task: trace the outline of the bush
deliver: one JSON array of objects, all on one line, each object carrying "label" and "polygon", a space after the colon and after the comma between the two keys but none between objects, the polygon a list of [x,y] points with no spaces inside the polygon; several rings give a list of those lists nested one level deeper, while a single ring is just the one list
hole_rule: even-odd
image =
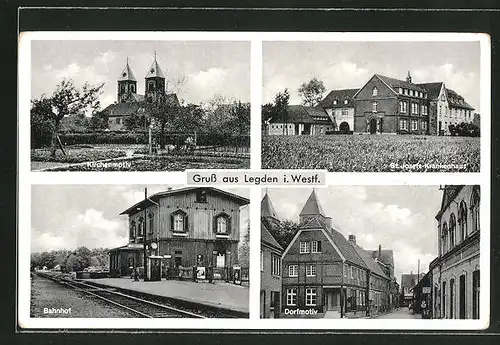
[{"label": "bush", "polygon": [[50,150],[39,150],[31,152],[31,161],[53,162],[68,163],[78,163],[101,160],[121,157],[126,156],[126,152],[119,150],[108,150],[104,151],[94,150],[67,150],[67,155],[63,155],[61,151],[56,151],[56,155],[54,159],[50,157]]}]

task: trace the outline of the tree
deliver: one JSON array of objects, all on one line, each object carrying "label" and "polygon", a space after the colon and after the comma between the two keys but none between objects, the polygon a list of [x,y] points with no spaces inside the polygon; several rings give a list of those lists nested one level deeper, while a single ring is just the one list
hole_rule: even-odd
[{"label": "tree", "polygon": [[239,246],[238,251],[239,262],[242,267],[249,267],[250,261],[249,262],[250,252],[250,223],[251,222],[247,221],[246,228],[246,232],[243,238],[242,244]]},{"label": "tree", "polygon": [[288,108],[290,96],[288,88],[276,94],[274,101],[275,118],[280,119],[284,123],[283,130],[283,135],[288,135],[288,128],[287,124],[288,120]]},{"label": "tree", "polygon": [[262,221],[266,227],[280,245],[284,250],[290,243],[302,224],[295,222],[287,220],[282,221],[278,224],[271,222],[266,219],[262,219]]},{"label": "tree", "polygon": [[261,123],[262,129],[265,129],[265,127],[274,116],[274,107],[272,103],[268,103],[261,106]]},{"label": "tree", "polygon": [[178,120],[180,112],[180,105],[176,95],[165,93],[161,95],[154,101],[145,100],[143,103],[144,112],[156,123],[160,133],[160,146],[163,150],[165,147],[165,131],[167,124],[173,127],[174,123]]},{"label": "tree", "polygon": [[187,132],[192,132],[200,130],[202,126],[203,121],[204,113],[203,109],[199,106],[194,104],[188,104],[186,105],[180,106],[179,110],[180,116],[177,117],[174,122],[174,127],[176,131]]},{"label": "tree", "polygon": [[84,113],[89,109],[95,112],[99,107],[99,102],[98,98],[102,91],[103,84],[96,86],[91,86],[86,82],[80,90],[76,87],[71,79],[64,79],[58,86],[50,98],[43,95],[38,99],[32,100],[32,110],[36,110],[42,118],[51,123],[52,130],[51,139],[51,157],[55,157],[56,150],[58,143],[58,132],[61,121],[65,116]]},{"label": "tree", "polygon": [[48,112],[47,109],[50,109],[50,104],[48,99],[44,98],[39,100],[33,100],[31,103],[30,117],[31,131],[31,147],[36,148],[50,144],[47,140],[51,135],[54,129],[54,125],[48,116]]},{"label": "tree", "polygon": [[302,83],[298,90],[299,94],[302,99],[303,105],[314,107],[323,99],[323,95],[326,90],[323,82],[315,77],[310,80],[310,81],[306,83]]},{"label": "tree", "polygon": [[101,110],[96,112],[91,116],[89,125],[92,130],[103,130],[108,128],[108,124],[109,116],[108,112],[103,110]]}]

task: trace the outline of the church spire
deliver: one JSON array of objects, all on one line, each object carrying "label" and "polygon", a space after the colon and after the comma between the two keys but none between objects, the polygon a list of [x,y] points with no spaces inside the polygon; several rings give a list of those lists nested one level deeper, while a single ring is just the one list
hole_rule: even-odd
[{"label": "church spire", "polygon": [[324,212],[318,199],[314,189],[313,189],[301,212],[300,211],[300,216],[304,216],[319,215],[326,217],[326,216]]},{"label": "church spire", "polygon": [[270,198],[268,194],[266,188],[266,193],[261,202],[261,218],[271,218],[278,219],[278,217]]},{"label": "church spire", "polygon": [[154,60],[151,65],[151,66],[148,71],[145,78],[147,79],[150,78],[160,78],[165,79],[165,78],[157,61],[157,57],[156,50],[154,52]]},{"label": "church spire", "polygon": [[135,83],[136,79],[135,76],[129,64],[129,59],[127,55],[126,60],[126,65],[123,70],[118,79],[118,81],[134,81]]}]

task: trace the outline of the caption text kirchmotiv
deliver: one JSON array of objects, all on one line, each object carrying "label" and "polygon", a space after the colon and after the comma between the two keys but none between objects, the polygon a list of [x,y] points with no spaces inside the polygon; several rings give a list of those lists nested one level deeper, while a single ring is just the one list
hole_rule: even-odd
[{"label": "caption text kirchmotiv", "polygon": [[219,170],[211,171],[187,170],[187,184],[190,185],[275,185],[325,185],[325,179],[326,171],[319,171],[295,170],[291,171],[281,170],[255,171],[241,171]]}]

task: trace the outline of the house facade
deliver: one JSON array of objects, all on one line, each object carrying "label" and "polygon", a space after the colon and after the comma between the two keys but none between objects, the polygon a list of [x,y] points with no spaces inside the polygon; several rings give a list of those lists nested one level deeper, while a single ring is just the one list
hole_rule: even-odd
[{"label": "house facade", "polygon": [[431,262],[429,269],[432,273],[432,297],[434,309],[433,318],[458,319],[479,319],[480,269],[480,187],[471,185],[452,186],[448,185],[443,188],[441,208],[437,214],[438,257]]},{"label": "house facade", "polygon": [[279,318],[281,307],[281,289],[282,261],[281,257],[283,252],[283,249],[270,232],[268,228],[275,227],[279,227],[280,223],[273,205],[267,192],[261,202],[261,239],[260,262],[261,279],[260,300],[260,318]]},{"label": "house facade", "polygon": [[373,258],[371,252],[367,251],[356,245],[354,236],[350,236],[350,242],[338,231],[332,227],[330,218],[324,212],[315,192],[313,191],[306,202],[300,214],[300,221],[302,225],[283,253],[282,299],[283,303],[282,311],[285,317],[310,317],[319,316],[329,313],[329,317],[349,317],[358,313],[367,314],[389,311],[390,279]]},{"label": "house facade", "polygon": [[[126,129],[125,123],[126,118],[138,113],[142,110],[142,101],[155,102],[165,95],[165,77],[159,65],[155,54],[154,60],[147,72],[144,80],[145,90],[145,95],[141,95],[137,93],[137,80],[134,74],[127,58],[126,65],[117,80],[117,101],[102,110],[107,113],[108,119],[108,129],[113,130],[122,130]],[[168,101],[173,101],[179,104],[176,94],[167,94]]]},{"label": "house facade", "polygon": [[313,107],[309,107],[301,105],[289,105],[286,112],[279,117],[271,119],[267,125],[267,135],[284,135],[288,136],[301,135],[313,135],[326,134],[326,132],[333,130],[334,124],[327,113],[321,108]]},{"label": "house facade", "polygon": [[[445,82],[414,83],[409,71],[406,79],[402,80],[377,74],[373,75],[361,88],[332,90],[316,107],[306,107],[299,105],[289,105],[289,121],[275,120],[269,126],[267,135],[312,135],[333,133],[404,134],[450,135],[449,126],[461,123],[476,123],[473,107],[468,104],[463,97],[453,90],[446,88]],[[325,122],[323,112],[328,115],[329,122]],[[302,116],[294,115],[298,112],[304,112]],[[312,116],[313,112],[321,116]]]},{"label": "house facade", "polygon": [[[182,267],[209,267],[222,272],[226,269],[238,263],[238,246],[240,235],[240,212],[242,207],[249,204],[249,199],[214,188],[181,188],[158,193],[144,199],[121,213],[128,216],[129,232],[129,243],[122,247],[116,248],[110,251],[110,273],[115,276],[121,276],[130,274],[130,267],[144,267],[144,257],[146,257],[147,276],[152,274],[151,270],[156,267],[174,271]],[[146,244],[146,252],[143,251]]]},{"label": "house facade", "polygon": [[332,121],[333,123],[333,130],[343,133],[348,133],[354,130],[354,95],[359,89],[342,89],[340,90],[333,90],[319,103],[317,107],[324,109]]}]

